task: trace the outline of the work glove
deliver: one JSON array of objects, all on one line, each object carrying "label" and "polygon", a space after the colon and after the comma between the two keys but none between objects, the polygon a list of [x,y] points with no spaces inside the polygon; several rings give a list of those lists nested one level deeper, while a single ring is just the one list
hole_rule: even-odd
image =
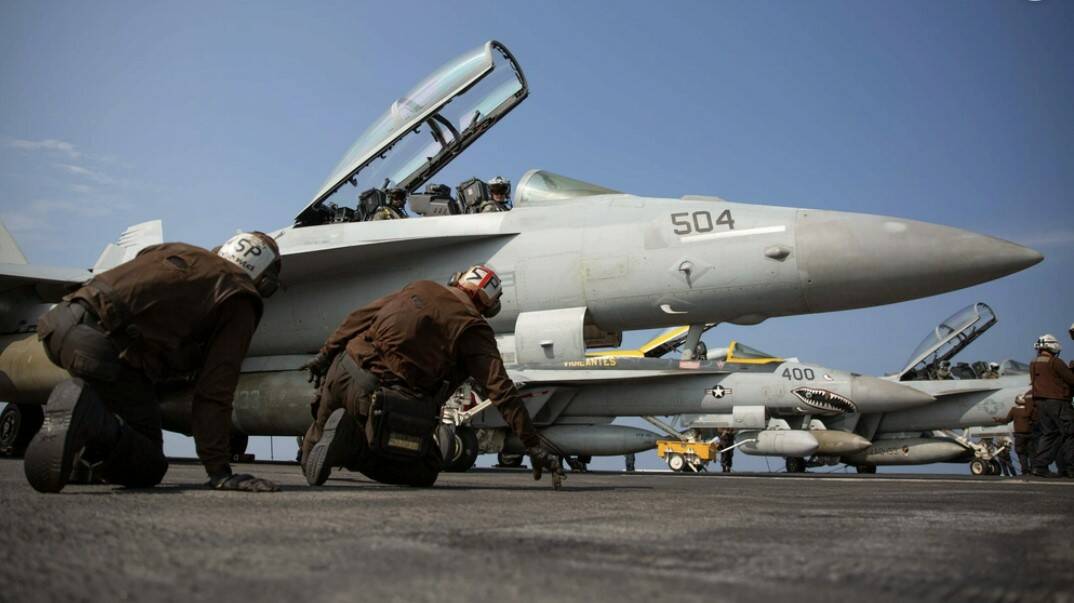
[{"label": "work glove", "polygon": [[279,490],[279,487],[273,482],[269,480],[255,477],[248,474],[233,474],[231,475],[210,478],[208,485],[217,490],[221,490],[251,492],[274,492]]},{"label": "work glove", "polygon": [[324,378],[327,373],[333,359],[333,357],[321,351],[311,360],[299,368],[302,370],[307,370],[309,373],[308,382],[312,382],[315,388],[320,388]]},{"label": "work glove", "polygon": [[561,465],[561,461],[559,456],[554,454],[542,446],[536,446],[528,449],[527,452],[531,459],[533,470],[534,480],[540,480],[544,471],[551,473],[553,482],[553,489],[558,490],[562,487],[562,482],[566,477]]}]

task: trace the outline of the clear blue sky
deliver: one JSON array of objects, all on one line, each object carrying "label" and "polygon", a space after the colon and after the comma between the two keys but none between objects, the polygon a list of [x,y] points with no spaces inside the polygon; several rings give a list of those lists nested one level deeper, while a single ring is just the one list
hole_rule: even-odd
[{"label": "clear blue sky", "polygon": [[210,246],[240,228],[268,229],[289,224],[359,132],[417,80],[450,58],[494,37],[512,49],[530,79],[531,98],[437,178],[454,184],[472,175],[517,177],[537,166],[628,192],[650,195],[712,194],[736,201],[888,214],[967,228],[1033,246],[1047,257],[1042,264],[1001,281],[929,299],[867,310],[773,320],[756,327],[720,327],[707,338],[711,347],[735,336],[763,349],[861,372],[894,371],[930,326],[969,302],[986,301],[995,307],[1001,323],[971,349],[973,358],[1027,357],[1040,332],[1064,332],[1073,319],[1074,217],[1074,4],[1054,0],[985,2],[676,2],[277,3],[9,2],[0,5],[0,215],[33,263],[86,266],[129,224],[162,217],[167,238]]}]

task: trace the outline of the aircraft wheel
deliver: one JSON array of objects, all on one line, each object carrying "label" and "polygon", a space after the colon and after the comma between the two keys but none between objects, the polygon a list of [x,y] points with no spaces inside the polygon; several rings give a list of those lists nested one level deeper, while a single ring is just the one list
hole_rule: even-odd
[{"label": "aircraft wheel", "polygon": [[987,463],[981,460],[974,460],[970,462],[970,471],[972,475],[977,476],[986,475],[989,470]]},{"label": "aircraft wheel", "polygon": [[683,456],[678,454],[672,453],[667,458],[667,464],[672,471],[678,472],[682,472],[685,470],[687,463]]},{"label": "aircraft wheel", "polygon": [[998,461],[994,459],[989,461],[989,475],[1001,475],[1002,471],[1002,467]]},{"label": "aircraft wheel", "polygon": [[460,427],[455,430],[454,443],[452,450],[452,458],[446,461],[443,468],[444,472],[465,472],[474,466],[479,453],[477,435],[473,429],[466,427]]},{"label": "aircraft wheel", "polygon": [[860,466],[855,466],[856,472],[862,474],[875,474],[877,470],[876,466],[870,465],[864,465]]},{"label": "aircraft wheel", "polygon": [[497,454],[497,466],[511,468],[521,467],[524,459],[524,455],[508,454],[501,452]]},{"label": "aircraft wheel", "polygon": [[806,462],[804,458],[800,457],[786,457],[786,469],[787,473],[806,473]]},{"label": "aircraft wheel", "polygon": [[249,436],[246,434],[232,433],[230,440],[229,447],[231,455],[231,460],[236,463],[243,462],[249,442]]},{"label": "aircraft wheel", "polygon": [[8,403],[0,416],[0,456],[21,457],[26,448],[43,423],[43,408],[38,405],[19,405]]}]

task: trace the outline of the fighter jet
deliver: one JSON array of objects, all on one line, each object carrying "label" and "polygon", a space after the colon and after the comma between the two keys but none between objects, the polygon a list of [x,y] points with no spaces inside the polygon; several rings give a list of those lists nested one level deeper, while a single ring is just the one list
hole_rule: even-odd
[{"label": "fighter jet", "polygon": [[[960,377],[942,381],[935,378],[936,369],[942,362],[949,361],[998,322],[995,313],[987,304],[977,303],[964,308],[939,324],[919,344],[902,370],[884,377],[882,381],[907,387],[934,402],[899,409],[869,410],[860,408],[846,413],[818,413],[809,408],[791,409],[766,405],[767,421],[763,430],[739,430],[736,442],[741,443],[739,449],[748,454],[785,457],[789,473],[805,471],[806,467],[844,463],[853,466],[860,472],[875,472],[877,465],[908,465],[969,461],[974,474],[986,473],[992,462],[992,452],[958,431],[976,427],[992,427],[1002,423],[1017,397],[1027,391],[1029,384],[1027,366],[1011,359],[1002,363],[999,379],[980,379],[968,364]],[[683,428],[698,430],[732,427],[732,414],[740,408],[732,401],[721,406],[720,413],[706,416],[686,417]],[[741,397],[736,404],[749,404],[761,399]],[[827,442],[841,441],[845,447],[834,450]]]},{"label": "fighter jet", "polygon": [[[507,363],[520,366],[584,360],[587,348],[619,345],[624,330],[690,325],[686,349],[692,349],[706,324],[756,324],[773,317],[851,309],[925,297],[992,280],[1037,264],[1043,257],[1033,250],[1002,240],[946,226],[868,214],[736,203],[712,196],[642,197],[539,170],[524,173],[515,191],[513,210],[493,213],[466,213],[481,201],[487,187],[463,185],[453,198],[449,188],[430,182],[435,175],[529,96],[529,85],[517,60],[503,44],[492,40],[444,65],[398,100],[354,144],[290,225],[273,231],[283,253],[284,287],[268,303],[249,352],[235,405],[235,434],[293,435],[304,431],[312,391],[297,371],[351,309],[417,279],[444,280],[450,273],[477,262],[491,265],[505,284],[501,312],[492,322]],[[74,285],[88,276],[84,271],[59,278],[11,262],[0,266],[4,301],[55,303],[62,285]],[[40,405],[50,369],[45,356],[12,355],[1,363],[7,401]],[[356,221],[394,189],[406,190],[410,212],[422,217],[398,220]],[[653,402],[627,395],[625,413],[602,410],[601,418],[652,408]],[[174,428],[183,432],[182,394],[177,392]],[[679,412],[694,412],[697,401],[683,394]],[[598,394],[580,408],[621,400]]]}]

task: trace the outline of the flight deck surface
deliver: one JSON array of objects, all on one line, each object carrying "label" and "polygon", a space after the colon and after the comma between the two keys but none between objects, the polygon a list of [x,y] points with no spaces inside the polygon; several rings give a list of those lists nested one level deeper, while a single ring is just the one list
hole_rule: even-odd
[{"label": "flight deck surface", "polygon": [[553,492],[547,479],[535,483],[527,472],[486,470],[442,475],[435,488],[421,490],[380,485],[357,474],[338,471],[323,488],[307,488],[296,464],[237,465],[234,469],[279,481],[284,492],[258,495],[211,491],[199,485],[206,478],[199,464],[173,464],[160,488],[129,492],[112,486],[72,486],[58,495],[38,495],[24,480],[21,460],[0,460],[0,525],[8,542],[0,556],[0,601],[160,600],[164,601],[241,600],[557,601],[568,600],[811,601],[856,600],[1072,601],[1074,594],[1074,480],[1033,480],[944,476],[838,475],[797,476],[642,473],[570,474],[563,491]]}]

